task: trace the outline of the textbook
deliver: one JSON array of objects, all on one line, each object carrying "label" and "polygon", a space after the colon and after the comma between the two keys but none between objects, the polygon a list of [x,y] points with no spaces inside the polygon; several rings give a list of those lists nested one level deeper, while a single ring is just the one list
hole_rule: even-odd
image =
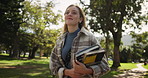
[{"label": "textbook", "polygon": [[76,59],[80,62],[86,65],[87,66],[95,65],[100,63],[106,51],[104,49],[100,49],[100,46],[99,45],[96,45],[89,47],[82,50],[78,52],[76,52]]}]

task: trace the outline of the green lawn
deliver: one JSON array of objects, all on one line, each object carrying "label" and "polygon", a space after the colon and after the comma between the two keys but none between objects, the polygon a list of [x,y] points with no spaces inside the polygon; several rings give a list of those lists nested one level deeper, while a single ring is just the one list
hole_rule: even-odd
[{"label": "green lawn", "polygon": [[121,67],[120,65],[119,69],[130,69],[137,68],[136,64],[138,63],[120,63]]},{"label": "green lawn", "polygon": [[145,68],[148,69],[148,64],[146,65],[141,65]]},{"label": "green lawn", "polygon": [[[137,68],[136,64],[138,63],[120,63],[121,67],[120,65],[119,69],[130,69]],[[109,61],[109,66],[111,67],[113,63],[113,61]]]},{"label": "green lawn", "polygon": [[49,67],[49,59],[44,59],[46,58],[42,59],[38,59],[26,60],[28,59],[24,60],[17,60],[9,58],[6,56],[0,56],[0,78],[53,78],[49,75],[50,73],[48,65]]},{"label": "green lawn", "polygon": [[[100,78],[113,78],[114,75],[117,75],[123,73],[124,70],[129,70],[135,68],[137,68],[136,64],[138,63],[120,63],[121,66],[120,66],[118,71],[111,71],[106,74]],[[112,61],[109,61],[109,64],[110,68],[113,63]]]},{"label": "green lawn", "polygon": [[[45,58],[40,59],[40,58],[33,59],[29,60],[27,59],[20,60],[12,59],[5,55],[4,57],[4,55],[0,55],[0,78],[54,78],[50,76],[49,65],[49,59]],[[124,68],[125,69],[129,69],[127,70],[131,69],[136,68],[136,64],[138,63],[120,63],[121,65],[121,67],[119,67],[119,71],[111,71],[109,72],[105,75],[100,78],[111,78],[115,75],[122,73],[123,73]],[[109,64],[111,68],[112,62],[113,61],[109,61]],[[147,66],[143,66],[146,68],[148,68],[148,64]]]}]

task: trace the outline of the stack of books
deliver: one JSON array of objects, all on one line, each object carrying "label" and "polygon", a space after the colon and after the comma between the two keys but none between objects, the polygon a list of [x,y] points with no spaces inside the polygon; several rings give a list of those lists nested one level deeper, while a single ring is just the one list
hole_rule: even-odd
[{"label": "stack of books", "polygon": [[89,47],[82,50],[78,52],[77,51],[75,55],[77,60],[82,63],[86,65],[87,66],[95,65],[100,63],[106,51],[103,49],[101,49],[99,45],[96,45]]}]

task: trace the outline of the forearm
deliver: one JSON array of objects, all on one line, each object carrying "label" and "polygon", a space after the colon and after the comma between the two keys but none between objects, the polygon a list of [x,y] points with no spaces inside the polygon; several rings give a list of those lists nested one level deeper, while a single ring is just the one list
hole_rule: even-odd
[{"label": "forearm", "polygon": [[70,71],[69,69],[64,69],[63,74],[64,76],[68,76]]},{"label": "forearm", "polygon": [[89,75],[93,74],[93,72],[92,68],[88,68],[83,72],[86,74],[91,74]]},{"label": "forearm", "polygon": [[93,77],[97,77],[102,75],[106,73],[110,70],[108,63],[105,57],[104,57],[101,62],[101,64],[95,65],[94,66],[90,66],[93,70]]},{"label": "forearm", "polygon": [[[93,74],[93,70],[90,68],[85,69],[87,70],[83,70],[83,74],[91,74],[89,75]],[[64,69],[63,74],[65,76],[69,76],[69,75],[71,71],[70,69]]]}]

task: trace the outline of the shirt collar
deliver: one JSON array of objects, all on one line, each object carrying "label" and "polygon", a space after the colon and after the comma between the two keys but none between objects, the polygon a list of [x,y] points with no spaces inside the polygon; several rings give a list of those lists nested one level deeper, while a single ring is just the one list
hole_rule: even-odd
[{"label": "shirt collar", "polygon": [[90,30],[88,30],[84,27],[82,27],[80,31],[80,33],[85,33],[83,34],[88,35],[89,31]]},{"label": "shirt collar", "polygon": [[[80,31],[79,30],[78,35],[81,34],[89,35],[89,30],[88,30],[84,27],[82,27]],[[64,37],[66,36],[68,32],[67,32],[63,33],[64,34],[60,37],[62,38],[66,38]]]}]

